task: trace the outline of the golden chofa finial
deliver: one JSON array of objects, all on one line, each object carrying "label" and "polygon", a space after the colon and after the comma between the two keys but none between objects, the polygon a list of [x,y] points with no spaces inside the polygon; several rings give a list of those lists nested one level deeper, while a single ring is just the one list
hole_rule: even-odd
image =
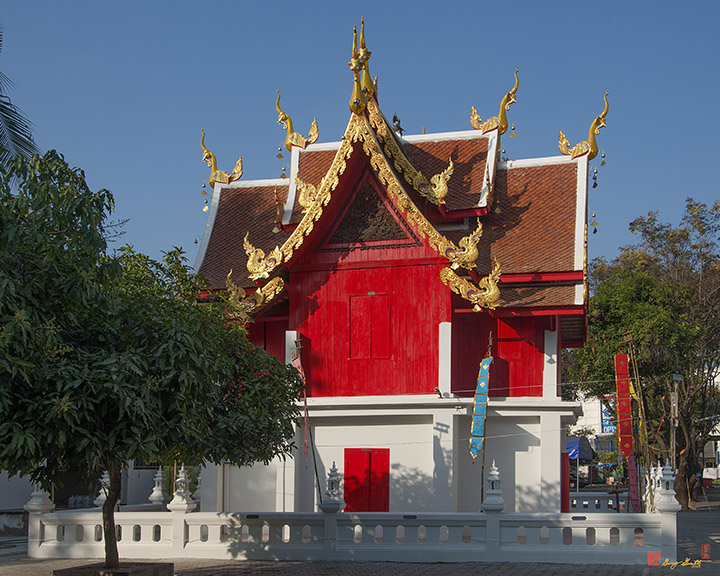
[{"label": "golden chofa finial", "polygon": [[475,108],[471,106],[471,113],[470,122],[474,129],[481,130],[483,134],[487,133],[498,128],[498,134],[504,134],[507,130],[508,125],[506,113],[510,108],[511,104],[516,103],[516,93],[519,86],[519,81],[518,77],[519,67],[515,70],[515,84],[511,91],[506,94],[501,101],[499,115],[482,122]]},{"label": "golden chofa finial", "polygon": [[603,112],[597,116],[590,126],[588,140],[580,142],[571,148],[567,139],[562,131],[560,131],[559,140],[559,149],[562,154],[566,155],[570,155],[572,159],[588,154],[588,160],[592,160],[598,154],[598,148],[595,135],[599,134],[600,129],[606,126],[605,118],[609,110],[608,98],[607,100],[608,92],[607,90],[604,97],[605,105]]},{"label": "golden chofa finial", "polygon": [[361,87],[360,80],[360,73],[364,66],[363,61],[360,59],[357,46],[357,30],[354,26],[352,53],[352,58],[348,64],[354,75],[354,85],[352,95],[349,104],[350,110],[355,114],[360,114],[365,110],[367,103],[366,97]]},{"label": "golden chofa finial", "polygon": [[236,181],[241,177],[243,172],[242,163],[242,157],[239,158],[231,174],[230,174],[218,169],[215,155],[207,149],[204,143],[205,134],[203,129],[201,129],[202,134],[201,141],[201,145],[203,152],[202,159],[207,162],[211,169],[211,173],[208,182],[211,187],[214,187],[215,183],[217,182],[225,184]]},{"label": "golden chofa finial", "polygon": [[360,48],[357,55],[363,64],[363,70],[362,74],[361,87],[367,98],[371,98],[376,90],[369,71],[369,60],[372,52],[367,49],[365,41],[364,22],[364,18],[361,19]]},{"label": "golden chofa finial", "polygon": [[276,108],[278,113],[278,123],[282,125],[287,132],[285,142],[285,146],[288,151],[291,151],[293,146],[296,146],[305,149],[307,145],[315,142],[318,138],[319,133],[316,119],[314,119],[307,138],[301,134],[294,131],[292,120],[279,106],[280,98],[280,94],[278,89],[277,94]]}]

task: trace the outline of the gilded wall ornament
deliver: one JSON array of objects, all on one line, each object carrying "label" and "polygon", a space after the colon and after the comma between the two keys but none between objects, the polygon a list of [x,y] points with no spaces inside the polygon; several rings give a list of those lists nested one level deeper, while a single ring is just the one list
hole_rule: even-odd
[{"label": "gilded wall ornament", "polygon": [[477,312],[484,308],[494,310],[497,306],[499,301],[500,293],[498,283],[501,272],[500,264],[494,259],[493,269],[489,275],[481,279],[477,286],[470,281],[457,275],[450,267],[444,268],[440,271],[440,278],[451,290],[470,302],[473,303],[473,310]]},{"label": "gilded wall ornament", "polygon": [[604,97],[605,105],[603,112],[597,116],[590,126],[588,140],[580,142],[572,147],[563,132],[560,130],[558,150],[565,155],[570,155],[573,159],[588,154],[588,160],[592,160],[598,154],[598,148],[596,138],[602,128],[606,126],[605,118],[609,110],[609,106],[607,98],[608,92],[607,90]]},{"label": "gilded wall ornament", "polygon": [[236,286],[232,280],[232,268],[227,276],[226,283],[228,290],[228,303],[230,307],[229,317],[241,320],[247,320],[264,305],[273,299],[284,289],[284,281],[279,277],[274,277],[267,283],[263,287],[259,288],[249,295],[245,295],[245,290]]},{"label": "gilded wall ornament", "polygon": [[217,163],[215,155],[205,146],[204,141],[205,136],[204,129],[201,129],[202,134],[201,141],[201,145],[203,152],[202,159],[207,162],[211,169],[210,176],[208,182],[211,187],[214,187],[215,183],[227,184],[237,180],[243,175],[242,157],[239,158],[231,174],[229,174],[217,168]]},{"label": "gilded wall ornament", "polygon": [[506,111],[509,111],[511,105],[516,102],[516,93],[519,86],[518,74],[519,68],[516,68],[515,75],[515,84],[511,91],[506,94],[501,101],[499,115],[491,118],[483,122],[474,107],[471,107],[470,123],[476,130],[480,130],[484,134],[497,129],[499,134],[504,134],[507,130],[508,125]]},{"label": "gilded wall ornament", "polygon": [[309,133],[308,137],[305,137],[301,134],[294,131],[292,120],[289,115],[282,110],[279,105],[280,99],[280,94],[278,89],[276,107],[278,114],[278,123],[282,125],[287,132],[285,142],[285,146],[288,151],[291,151],[293,146],[296,146],[305,149],[308,144],[312,144],[318,139],[319,133],[316,119],[314,119]]},{"label": "gilded wall ornament", "polygon": [[250,273],[248,277],[252,280],[257,280],[261,278],[267,278],[272,270],[282,262],[282,254],[280,250],[277,246],[266,257],[265,253],[262,249],[254,247],[249,240],[249,231],[244,238],[244,247],[248,257],[247,268]]}]

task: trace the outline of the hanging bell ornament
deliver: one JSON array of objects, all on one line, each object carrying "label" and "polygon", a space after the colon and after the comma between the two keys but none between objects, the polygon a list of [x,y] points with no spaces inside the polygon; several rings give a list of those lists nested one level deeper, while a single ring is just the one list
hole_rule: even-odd
[{"label": "hanging bell ornament", "polygon": [[601,161],[601,166],[605,166],[606,165],[605,156],[604,150],[601,154],[602,162]]},{"label": "hanging bell ornament", "polygon": [[510,138],[514,138],[517,137],[517,133],[516,135],[515,130],[514,122],[511,126],[511,131]]},{"label": "hanging bell ornament", "polygon": [[205,207],[204,205],[203,212],[207,212],[209,209],[210,208],[206,205]]}]

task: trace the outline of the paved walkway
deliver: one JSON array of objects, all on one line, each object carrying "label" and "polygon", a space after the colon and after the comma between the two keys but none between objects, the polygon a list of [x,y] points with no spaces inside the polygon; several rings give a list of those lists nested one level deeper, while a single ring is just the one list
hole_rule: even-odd
[{"label": "paved walkway", "polygon": [[[702,575],[707,574],[720,575],[720,486],[706,489],[696,509],[678,513],[678,558],[681,563],[675,566],[535,564],[507,563],[396,563],[372,562],[363,563],[315,562],[277,562],[171,559],[165,560],[174,563],[176,576],[244,576],[248,575],[275,576],[356,576],[368,574],[375,576],[566,576],[574,575],[593,576],[656,576],[668,574]],[[27,558],[25,538],[0,538],[0,576],[52,576],[52,570],[87,564],[96,564],[97,560],[40,560]],[[709,544],[711,560],[700,563],[702,544]]]}]

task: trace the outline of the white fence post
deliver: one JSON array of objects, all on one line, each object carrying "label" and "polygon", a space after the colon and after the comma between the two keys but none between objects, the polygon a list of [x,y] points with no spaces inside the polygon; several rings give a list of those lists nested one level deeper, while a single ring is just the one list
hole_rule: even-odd
[{"label": "white fence post", "polygon": [[337,470],[334,460],[332,466],[328,473],[327,486],[325,493],[325,499],[319,505],[320,510],[324,513],[323,517],[324,527],[323,544],[326,550],[331,554],[335,552],[337,543],[338,531],[338,512],[345,508],[345,504],[340,486],[342,476]]},{"label": "white fence post", "polygon": [[197,504],[192,500],[189,488],[189,479],[186,470],[182,464],[176,480],[176,489],[173,500],[167,504],[167,508],[173,513],[173,530],[172,534],[173,540],[173,548],[178,554],[182,553],[188,540],[188,528],[185,520],[184,515],[194,510]]},{"label": "white fence post", "polygon": [[55,506],[49,497],[49,493],[37,487],[35,491],[31,494],[31,499],[24,505],[24,509],[29,512],[28,525],[28,557],[39,557],[39,547],[45,536],[41,518],[44,513],[51,512]]},{"label": "white fence post", "polygon": [[655,507],[662,517],[661,523],[662,527],[662,557],[670,562],[676,562],[677,544],[677,513],[681,507],[676,498],[674,485],[675,479],[673,472],[667,461],[665,466],[662,470],[662,475],[660,479],[660,485],[656,500]]},{"label": "white fence post", "polygon": [[499,515],[504,509],[504,501],[501,494],[499,472],[493,459],[486,482],[486,495],[482,505],[482,511],[486,513],[486,552],[489,559],[497,558],[500,553],[500,519]]}]

